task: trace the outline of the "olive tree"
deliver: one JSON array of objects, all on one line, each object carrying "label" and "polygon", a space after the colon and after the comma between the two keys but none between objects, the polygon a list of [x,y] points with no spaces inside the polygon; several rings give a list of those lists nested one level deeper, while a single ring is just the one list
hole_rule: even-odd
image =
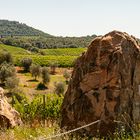
[{"label": "olive tree", "polygon": [[50,82],[50,75],[47,67],[43,67],[42,70],[42,80],[43,84],[46,84]]},{"label": "olive tree", "polygon": [[2,84],[5,83],[5,82],[7,78],[16,76],[16,71],[14,66],[10,64],[4,63],[0,65],[0,80]]},{"label": "olive tree", "polygon": [[18,88],[19,80],[17,77],[13,76],[12,77],[8,77],[5,82],[5,86],[11,91],[11,90],[16,88],[17,86]]},{"label": "olive tree", "polygon": [[13,59],[11,53],[10,53],[7,51],[3,51],[1,52],[0,53],[0,64],[5,63],[3,62],[9,63],[13,63]]},{"label": "olive tree", "polygon": [[21,64],[24,68],[24,71],[28,72],[32,63],[32,59],[30,58],[24,58],[21,60]]},{"label": "olive tree", "polygon": [[70,76],[70,74],[66,69],[63,74],[63,75],[66,80],[66,85],[68,83]]},{"label": "olive tree", "polygon": [[55,88],[55,93],[59,95],[64,93],[65,89],[65,84],[62,82],[58,82],[54,84]]},{"label": "olive tree", "polygon": [[55,74],[56,73],[56,69],[58,65],[58,63],[56,62],[52,62],[50,65],[50,72],[51,74]]},{"label": "olive tree", "polygon": [[39,77],[41,73],[41,69],[40,65],[32,64],[30,67],[30,71],[32,75],[35,79],[35,81],[37,77]]}]

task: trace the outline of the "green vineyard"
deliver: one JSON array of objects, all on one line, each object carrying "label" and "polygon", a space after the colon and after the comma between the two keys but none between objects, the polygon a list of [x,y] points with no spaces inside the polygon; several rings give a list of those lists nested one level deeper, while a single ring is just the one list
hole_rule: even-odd
[{"label": "green vineyard", "polygon": [[56,49],[45,49],[41,50],[45,53],[45,55],[41,55],[37,53],[31,53],[31,52],[26,50],[22,48],[11,46],[0,44],[0,51],[7,51],[11,53],[14,59],[14,63],[16,66],[20,66],[21,64],[21,60],[24,58],[31,58],[33,61],[33,63],[38,64],[42,66],[48,66],[52,64],[52,63],[56,63],[58,67],[72,67],[77,57],[81,55],[85,50],[86,52],[86,48],[68,48],[60,49],[62,48]]}]

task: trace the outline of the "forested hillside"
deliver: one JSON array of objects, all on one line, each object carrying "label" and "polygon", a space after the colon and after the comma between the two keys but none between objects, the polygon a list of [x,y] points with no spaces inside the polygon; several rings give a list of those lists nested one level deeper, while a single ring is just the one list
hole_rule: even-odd
[{"label": "forested hillside", "polygon": [[0,35],[3,36],[46,36],[44,37],[50,36],[50,35],[39,30],[38,30],[26,25],[27,24],[20,23],[16,21],[2,20],[0,20]]},{"label": "forested hillside", "polygon": [[72,48],[87,47],[92,40],[97,36],[95,35],[90,36],[74,37],[64,37],[52,36],[48,34],[30,27],[25,24],[20,23],[16,21],[0,20],[0,43],[7,45],[10,45],[23,48],[28,50],[31,51],[38,52],[38,49],[43,49],[50,48],[48,49],[55,48]]}]

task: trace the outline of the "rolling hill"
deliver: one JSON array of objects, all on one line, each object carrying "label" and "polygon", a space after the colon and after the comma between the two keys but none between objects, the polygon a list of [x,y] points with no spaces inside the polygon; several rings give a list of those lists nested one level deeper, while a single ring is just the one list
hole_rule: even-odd
[{"label": "rolling hill", "polygon": [[2,20],[0,20],[0,35],[3,36],[42,36],[46,37],[50,36],[48,37],[52,36],[48,34],[43,32],[43,31],[38,30],[33,28],[34,27],[27,26],[26,24],[20,23],[16,21]]},{"label": "rolling hill", "polygon": [[19,47],[23,48],[30,51],[30,50],[34,50],[34,48],[42,49],[46,49],[46,48],[50,49],[61,48],[74,48],[87,47],[96,36],[94,33],[92,36],[87,35],[89,36],[73,37],[67,37],[57,36],[53,36],[42,31],[35,29],[34,28],[22,23],[18,22],[18,21],[0,20],[0,43],[7,45]]}]

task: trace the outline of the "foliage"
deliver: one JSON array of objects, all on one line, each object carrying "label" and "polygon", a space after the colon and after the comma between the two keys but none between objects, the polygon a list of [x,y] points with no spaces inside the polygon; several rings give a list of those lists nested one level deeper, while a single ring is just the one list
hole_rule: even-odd
[{"label": "foliage", "polygon": [[55,89],[55,93],[58,95],[63,94],[65,90],[65,84],[62,82],[56,82],[58,83],[54,83]]},{"label": "foliage", "polygon": [[30,101],[28,99],[21,89],[17,88],[14,88],[10,94],[9,97],[13,97],[12,98],[11,104],[14,105],[16,103],[15,98],[19,103],[23,104],[26,104]]},{"label": "foliage", "polygon": [[33,64],[30,66],[30,71],[33,77],[35,77],[35,81],[36,79],[36,78],[40,76],[41,72],[41,67],[39,65]]},{"label": "foliage", "polygon": [[[16,21],[0,20],[0,35],[3,36],[12,36],[10,37],[17,36],[38,36],[42,35],[40,36],[44,36],[46,37],[51,35],[48,34],[43,32],[28,26],[26,24],[20,23]],[[10,45],[12,44],[7,44]]]},{"label": "foliage", "polygon": [[41,49],[49,49],[66,48],[82,48],[87,47],[96,36],[92,36],[78,37],[51,37],[53,36],[49,37],[21,37],[17,36],[19,37],[5,37],[0,39],[0,40],[3,44],[8,45],[19,47],[26,49],[31,49],[29,48],[33,47]]},{"label": "foliage", "polygon": [[[0,139],[3,140],[12,140],[10,139],[17,140],[41,140],[46,139],[52,136],[60,134],[60,132],[63,132],[61,128],[60,128],[58,123],[52,124],[54,123],[50,123],[51,126],[47,125],[50,127],[42,127],[41,125],[30,127],[30,126],[26,124],[26,125],[19,126],[11,129],[7,129],[6,131],[0,131]],[[131,136],[127,131],[126,134],[121,136],[119,135],[114,134],[114,138],[107,136],[109,137],[95,137],[89,136],[89,137],[84,135],[84,131],[82,136],[76,134],[72,132],[73,133],[63,135],[59,137],[53,139],[64,140],[139,140],[140,138],[140,134],[137,132],[135,136]],[[66,129],[65,132],[67,131]]]},{"label": "foliage", "polygon": [[51,66],[49,65],[57,62],[57,66],[60,67],[72,67],[74,63],[73,63],[78,56],[87,49],[85,48],[74,48],[58,49],[50,49],[40,50],[42,53],[39,52],[39,54],[34,54],[21,48],[0,44],[0,52],[1,50],[3,51],[5,50],[11,53],[13,57],[14,64],[18,66],[22,66],[21,61],[22,59],[26,58],[30,58],[32,59],[34,64],[37,64],[43,66]]},{"label": "foliage", "polygon": [[70,77],[70,74],[66,69],[63,74],[63,75],[66,80],[66,82],[67,84]]},{"label": "foliage", "polygon": [[56,69],[58,65],[58,63],[54,61],[52,62],[51,62],[49,66],[50,66],[50,72],[51,74],[55,74],[56,73]]},{"label": "foliage", "polygon": [[6,80],[5,85],[9,90],[15,89],[14,88],[18,87],[19,81],[19,79],[17,77],[13,76],[12,77],[8,77]]},{"label": "foliage", "polygon": [[4,63],[3,62],[0,66],[0,79],[1,83],[4,83],[5,82],[7,78],[16,76],[16,72],[14,66],[10,64]]},{"label": "foliage", "polygon": [[13,61],[13,59],[11,53],[10,53],[7,51],[1,51],[0,54],[0,64],[2,64],[4,62],[8,63],[12,63]]},{"label": "foliage", "polygon": [[45,55],[49,55],[62,56],[80,56],[85,50],[86,52],[86,48],[78,47],[80,48],[65,48],[51,49],[42,49],[43,52],[45,52]]},{"label": "foliage", "polygon": [[47,88],[44,83],[40,83],[38,84],[36,89],[39,90],[43,90],[47,89]]},{"label": "foliage", "polygon": [[39,53],[39,49],[36,47],[30,47],[28,50],[35,53]]},{"label": "foliage", "polygon": [[23,58],[21,61],[21,65],[23,66],[25,71],[28,72],[30,67],[32,63],[32,59],[30,58]]},{"label": "foliage", "polygon": [[26,50],[25,49],[13,46],[6,45],[2,44],[0,44],[0,50],[1,52],[6,51],[12,54],[12,56],[19,55],[30,55],[30,53]]},{"label": "foliage", "polygon": [[[74,62],[77,57],[75,56],[56,56],[58,57],[51,55],[53,56],[48,56],[34,55],[30,55],[30,57],[35,65],[36,64],[37,64],[41,66],[50,66],[51,63],[55,63],[57,60],[57,66],[60,67],[72,67],[74,64]],[[22,66],[21,62],[20,60],[24,58],[29,57],[28,55],[16,55],[14,58],[14,64],[18,66]]]},{"label": "foliage", "polygon": [[48,71],[48,68],[47,67],[43,67],[42,70],[42,78],[43,84],[46,84],[50,82],[50,75]]},{"label": "foliage", "polygon": [[21,102],[21,103],[18,101],[16,97],[14,98],[15,102],[14,106],[16,110],[20,113],[23,121],[31,121],[35,119],[40,119],[38,120],[43,119],[52,118],[56,118],[56,119],[60,117],[60,109],[62,104],[63,98],[63,96],[59,96],[56,94],[46,94],[48,95],[44,95],[45,97],[46,102],[43,102],[43,97],[42,95],[37,95],[32,101],[25,104],[25,102]]},{"label": "foliage", "polygon": [[57,123],[53,124],[51,122],[52,126],[50,127],[43,127],[39,124],[36,125],[38,126],[34,126],[30,127],[32,126],[26,124],[21,126],[19,126],[12,128],[8,129],[4,131],[1,130],[0,133],[0,140],[41,140],[45,139],[45,138],[58,133],[57,131],[60,131],[60,128]]}]

